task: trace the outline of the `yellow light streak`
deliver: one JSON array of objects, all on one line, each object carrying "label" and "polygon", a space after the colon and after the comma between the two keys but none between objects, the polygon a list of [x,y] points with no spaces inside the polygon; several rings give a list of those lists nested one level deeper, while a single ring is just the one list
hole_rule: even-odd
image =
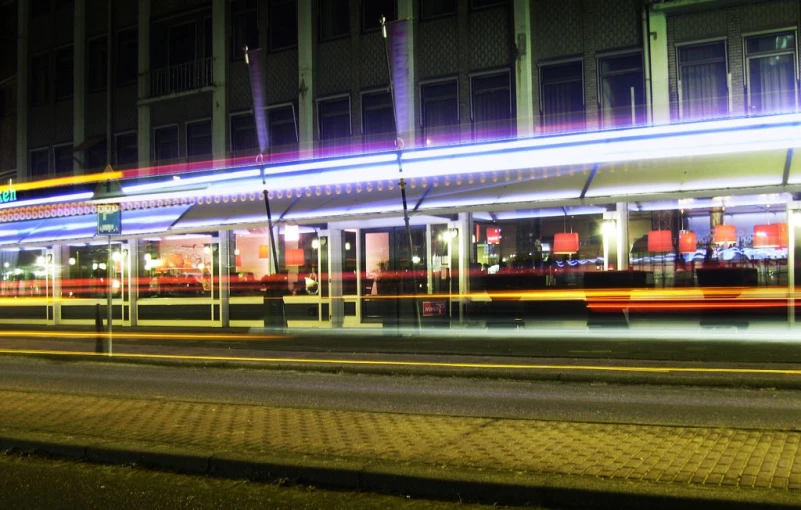
[{"label": "yellow light streak", "polygon": [[[576,365],[547,365],[460,363],[435,362],[394,361],[311,359],[301,358],[272,358],[220,356],[200,356],[156,354],[114,353],[113,358],[132,359],[150,359],[235,362],[316,364],[321,365],[378,366],[432,368],[465,368],[491,370],[549,370],[656,373],[664,374],[675,373],[710,373],[748,375],[767,374],[801,376],[801,369],[720,368],[692,367],[643,367]],[[69,351],[39,350],[20,350],[0,349],[0,354],[53,355],[85,356],[109,358],[109,354],[95,353],[85,353]]]},{"label": "yellow light streak", "polygon": [[97,182],[122,178],[124,172],[118,171],[106,172],[76,176],[60,177],[30,182],[14,183],[13,188],[18,191],[47,188],[51,188],[61,186]]},{"label": "yellow light streak", "polygon": [[[254,340],[275,340],[289,338],[285,335],[269,335],[205,333],[194,333],[190,334],[176,333],[119,332],[115,332],[110,335],[105,332],[83,331],[45,331],[49,337],[76,338],[94,338],[98,337],[118,339],[158,339],[181,340],[226,340],[231,341]],[[30,330],[22,331],[10,331],[0,330],[0,337],[41,337],[44,331],[34,331]]]}]

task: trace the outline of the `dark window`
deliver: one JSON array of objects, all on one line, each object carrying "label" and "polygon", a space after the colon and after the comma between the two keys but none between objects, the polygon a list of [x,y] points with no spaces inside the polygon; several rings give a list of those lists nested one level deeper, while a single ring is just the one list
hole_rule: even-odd
[{"label": "dark window", "polygon": [[156,129],[154,135],[154,159],[158,162],[165,161],[178,158],[179,154],[178,133],[178,126],[169,126]]},{"label": "dark window", "polygon": [[297,46],[298,42],[297,27],[297,6],[295,0],[270,0],[269,5],[269,43],[270,51],[280,50]]},{"label": "dark window", "polygon": [[203,26],[203,58],[213,58],[213,26],[211,18],[205,18]]},{"label": "dark window", "polygon": [[543,127],[549,132],[577,131],[583,128],[585,123],[585,115],[583,89],[582,61],[542,66],[540,70],[541,96],[541,110]]},{"label": "dark window", "polygon": [[49,173],[49,149],[45,148],[31,151],[29,160],[30,170],[30,175],[32,179],[46,178]]},{"label": "dark window", "polygon": [[343,97],[339,98],[324,100],[318,102],[318,116],[319,136],[320,140],[325,141],[339,140],[349,137],[351,133],[350,101],[349,97]]},{"label": "dark window", "polygon": [[452,14],[456,14],[456,0],[421,0],[421,15],[423,19],[428,19]]},{"label": "dark window", "polygon": [[53,146],[54,155],[55,171],[57,177],[65,176],[73,174],[73,149],[72,145]]},{"label": "dark window", "polygon": [[371,0],[362,2],[362,27],[364,31],[374,30],[380,28],[380,20],[382,16],[386,18],[387,22],[392,21],[397,19],[396,4],[396,0]]},{"label": "dark window", "polygon": [[680,117],[694,120],[720,117],[728,114],[728,92],[725,41],[711,43],[689,46],[682,46],[677,49],[679,64],[679,99]]},{"label": "dark window", "polygon": [[107,142],[104,136],[102,140],[90,147],[85,152],[86,164],[85,168],[88,170],[92,170],[101,171],[107,166]]},{"label": "dark window", "polygon": [[251,49],[255,49],[259,48],[258,26],[257,20],[258,20],[255,0],[241,0],[232,3],[231,7],[232,11],[232,58],[235,60],[244,58],[244,49],[246,46]]},{"label": "dark window", "polygon": [[73,47],[69,47],[58,50],[56,54],[56,99],[58,100],[73,97],[74,81],[73,77],[74,61],[74,52]]},{"label": "dark window", "polygon": [[56,10],[64,9],[67,8],[72,9],[74,5],[74,0],[56,0]]},{"label": "dark window", "polygon": [[107,85],[108,53],[108,44],[106,36],[89,42],[89,60],[88,64],[89,80],[89,92],[95,92],[105,90]]},{"label": "dark window", "polygon": [[16,112],[16,84],[9,84],[0,88],[0,117],[11,115]]},{"label": "dark window", "polygon": [[49,15],[51,7],[51,0],[31,0],[30,8],[31,18],[35,18]]},{"label": "dark window", "polygon": [[644,80],[641,53],[608,57],[599,59],[599,99],[603,127],[610,128],[625,127],[645,123],[646,117],[644,91]]},{"label": "dark window", "polygon": [[795,74],[795,34],[791,32],[780,33],[746,38],[748,100],[749,114],[768,114],[790,112],[796,109],[797,96]]},{"label": "dark window", "polygon": [[137,29],[133,29],[125,30],[118,33],[118,46],[117,50],[118,60],[118,77],[119,85],[131,84],[137,82],[138,72],[138,34]]},{"label": "dark window", "polygon": [[243,114],[232,115],[230,119],[231,150],[236,153],[242,151],[252,151],[258,149],[258,144],[253,115],[249,113]]},{"label": "dark window", "polygon": [[458,105],[458,85],[457,80],[428,84],[421,86],[421,118],[424,138],[427,144],[432,143],[434,139],[446,136],[459,122]]},{"label": "dark window", "polygon": [[294,144],[298,143],[298,139],[294,106],[289,105],[269,109],[267,113],[269,130],[269,138],[272,147]]},{"label": "dark window", "polygon": [[31,57],[31,83],[30,96],[32,105],[38,105],[45,104],[50,101],[49,68],[49,54],[43,54]]},{"label": "dark window", "polygon": [[512,106],[510,77],[509,73],[504,73],[493,75],[478,76],[471,78],[472,106],[472,112],[474,133],[475,139],[484,139],[507,138],[514,133],[511,125],[512,113]]},{"label": "dark window", "polygon": [[116,142],[116,165],[124,167],[135,166],[138,162],[138,141],[136,133],[130,133],[126,134],[117,135]]},{"label": "dark window", "polygon": [[391,96],[387,90],[381,92],[369,93],[362,95],[362,116],[363,130],[365,137],[365,141],[371,149],[393,148],[396,135],[396,130],[393,110]]},{"label": "dark window", "polygon": [[320,40],[323,41],[342,36],[348,35],[350,30],[350,15],[349,0],[319,0],[319,7]]},{"label": "dark window", "polygon": [[195,60],[195,23],[188,23],[177,26],[170,27],[169,32],[169,65],[172,66],[191,62]]},{"label": "dark window", "polygon": [[470,0],[470,5],[471,9],[481,9],[494,6],[506,4],[508,0]]},{"label": "dark window", "polygon": [[211,121],[202,121],[198,122],[187,123],[186,127],[187,131],[187,157],[196,157],[211,154],[212,146]]}]

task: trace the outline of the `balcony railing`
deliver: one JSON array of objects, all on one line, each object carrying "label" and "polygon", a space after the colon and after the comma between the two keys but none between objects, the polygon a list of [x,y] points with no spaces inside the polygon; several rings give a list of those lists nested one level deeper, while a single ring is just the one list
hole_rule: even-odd
[{"label": "balcony railing", "polygon": [[154,97],[203,88],[213,84],[213,58],[205,58],[189,62],[150,71],[150,97]]}]

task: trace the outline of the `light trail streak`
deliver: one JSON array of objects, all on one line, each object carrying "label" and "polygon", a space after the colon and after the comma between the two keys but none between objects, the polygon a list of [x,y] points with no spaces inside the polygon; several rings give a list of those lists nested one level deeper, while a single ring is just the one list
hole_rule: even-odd
[{"label": "light trail streak", "polygon": [[[113,358],[132,359],[152,359],[197,361],[272,363],[274,364],[289,363],[312,365],[384,366],[389,367],[440,368],[466,368],[470,369],[527,371],[540,370],[619,372],[654,373],[662,374],[679,373],[758,375],[780,375],[801,376],[801,369],[757,368],[672,367],[615,366],[579,365],[519,364],[485,363],[458,363],[425,361],[351,360],[292,358],[217,356],[194,356],[184,355],[115,353]],[[70,351],[38,350],[18,350],[0,349],[0,354],[51,355],[85,356],[104,358],[109,358],[108,354],[74,352]]]},{"label": "light trail streak", "polygon": [[255,340],[277,340],[290,338],[285,335],[266,335],[215,333],[194,333],[190,334],[178,333],[117,332],[110,335],[104,332],[82,331],[42,331],[0,330],[0,337],[41,337],[44,332],[50,337],[92,339],[98,337],[120,339],[155,339],[178,340],[225,340],[232,341]]}]

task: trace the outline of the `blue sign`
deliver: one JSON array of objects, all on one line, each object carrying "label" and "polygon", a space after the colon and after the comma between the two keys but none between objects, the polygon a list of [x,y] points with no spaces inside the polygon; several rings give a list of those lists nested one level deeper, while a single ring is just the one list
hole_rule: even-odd
[{"label": "blue sign", "polygon": [[121,209],[119,204],[99,204],[97,207],[97,235],[100,236],[121,235]]}]

